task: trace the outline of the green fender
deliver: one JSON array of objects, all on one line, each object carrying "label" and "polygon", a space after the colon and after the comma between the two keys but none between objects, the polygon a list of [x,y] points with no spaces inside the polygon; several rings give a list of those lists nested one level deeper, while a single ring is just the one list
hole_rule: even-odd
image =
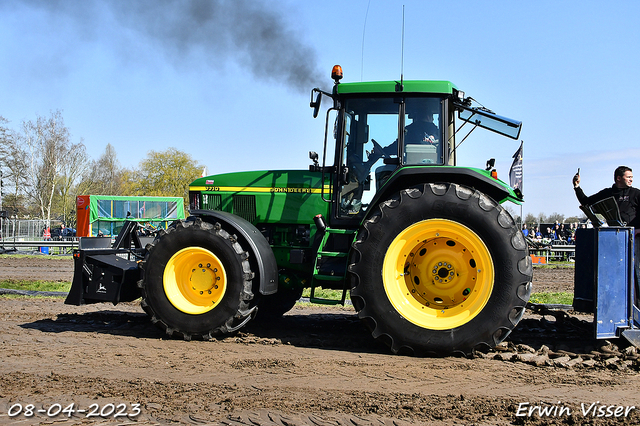
[{"label": "green fender", "polygon": [[[424,183],[455,183],[477,189],[501,204],[508,200],[520,205],[523,201],[523,197],[504,182],[492,177],[489,171],[479,169],[448,166],[434,166],[432,167],[404,167],[396,170],[388,179],[376,194],[370,204],[375,205],[386,200],[403,189],[408,188]],[[363,221],[367,220],[373,209],[369,209]]]}]

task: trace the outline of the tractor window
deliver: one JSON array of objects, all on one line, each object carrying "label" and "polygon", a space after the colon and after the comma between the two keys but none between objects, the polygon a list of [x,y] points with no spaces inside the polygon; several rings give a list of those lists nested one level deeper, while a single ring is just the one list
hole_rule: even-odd
[{"label": "tractor window", "polygon": [[442,106],[442,101],[438,98],[430,98],[422,97],[420,98],[410,98],[406,100],[405,115],[405,125],[403,159],[403,163],[407,165],[439,165],[443,164],[443,153],[442,144],[443,139]]},{"label": "tractor window", "polygon": [[342,156],[342,163],[348,172],[342,181],[340,203],[340,216],[356,216],[364,213],[375,192],[376,184],[376,178],[381,169],[388,169],[388,173],[392,172],[396,166],[387,166],[383,164],[383,157],[397,157],[398,153],[397,135],[399,126],[398,122],[400,102],[391,98],[377,98],[373,99],[351,99],[346,102],[343,122],[344,128],[344,150]]},{"label": "tractor window", "polygon": [[[376,191],[380,189],[399,165],[443,165],[443,99],[439,97],[418,96],[412,97],[402,97],[358,98],[347,99],[344,104],[342,126],[344,146],[340,161],[345,172],[341,178],[339,215],[343,216],[355,217],[365,212]],[[384,158],[400,158],[400,161],[390,161],[384,165]]]}]

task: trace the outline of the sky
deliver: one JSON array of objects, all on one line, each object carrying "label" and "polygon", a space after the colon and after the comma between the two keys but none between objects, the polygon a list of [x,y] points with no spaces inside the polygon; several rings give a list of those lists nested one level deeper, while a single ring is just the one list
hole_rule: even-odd
[{"label": "sky", "polygon": [[[172,146],[189,154],[211,174],[248,170],[307,169],[309,150],[323,151],[324,119],[313,119],[309,95],[312,88],[332,89],[331,66],[341,64],[347,82],[406,79],[447,80],[498,114],[524,122],[520,138],[524,144],[523,215],[562,213],[565,217],[581,215],[570,180],[580,167],[582,187],[588,195],[613,184],[613,169],[624,164],[636,170],[640,180],[640,153],[632,103],[640,97],[640,25],[640,1],[497,1],[487,2],[412,0],[277,0],[0,0],[0,115],[9,121],[8,127],[18,129],[22,122],[60,110],[75,143],[83,141],[92,160],[99,158],[108,144],[114,145],[121,166],[135,168],[150,150],[163,151]],[[478,128],[458,149],[458,165],[483,168],[489,158],[495,158],[499,177],[506,181],[519,142]],[[510,205],[520,215],[520,206]],[[404,47],[402,42],[404,7]]]}]

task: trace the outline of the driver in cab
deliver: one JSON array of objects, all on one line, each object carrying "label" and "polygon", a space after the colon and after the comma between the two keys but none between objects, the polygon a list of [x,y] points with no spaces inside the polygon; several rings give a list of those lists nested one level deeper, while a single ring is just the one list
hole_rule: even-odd
[{"label": "driver in cab", "polygon": [[[408,118],[413,121],[405,127],[405,134],[404,141],[405,145],[437,145],[439,141],[439,132],[438,127],[434,124],[433,113],[426,108],[423,107],[419,108],[415,108],[408,114]],[[367,161],[363,163],[361,167],[358,167],[358,178],[361,182],[369,173],[373,164],[383,157],[388,157],[392,155],[397,155],[398,151],[398,139],[386,147],[380,149],[379,145],[373,149],[369,156]]]},{"label": "driver in cab", "polygon": [[[405,131],[405,144],[436,144],[436,135],[438,135],[438,127],[433,122],[433,114],[422,108],[421,108],[409,114],[409,118],[412,119],[412,123],[406,126]],[[397,147],[397,140],[395,143]]]}]

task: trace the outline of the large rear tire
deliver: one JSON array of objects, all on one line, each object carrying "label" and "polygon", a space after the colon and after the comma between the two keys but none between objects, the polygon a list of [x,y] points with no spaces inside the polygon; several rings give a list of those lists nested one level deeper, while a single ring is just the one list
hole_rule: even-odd
[{"label": "large rear tire", "polygon": [[351,298],[360,318],[369,326],[374,337],[385,342],[394,353],[446,355],[456,353],[468,355],[475,350],[485,350],[502,341],[521,319],[531,292],[532,264],[524,237],[507,211],[483,193],[458,184],[427,184],[403,190],[395,197],[380,204],[358,232],[349,268],[352,276]]},{"label": "large rear tire", "polygon": [[148,253],[142,265],[143,277],[138,284],[142,292],[142,307],[150,315],[152,322],[171,336],[180,336],[186,340],[194,338],[207,339],[235,332],[249,321],[255,309],[253,301],[252,282],[253,275],[248,260],[248,253],[244,251],[235,237],[221,227],[219,223],[213,224],[191,217],[183,221],[174,222],[165,232],[161,232],[155,240],[147,247]]}]

